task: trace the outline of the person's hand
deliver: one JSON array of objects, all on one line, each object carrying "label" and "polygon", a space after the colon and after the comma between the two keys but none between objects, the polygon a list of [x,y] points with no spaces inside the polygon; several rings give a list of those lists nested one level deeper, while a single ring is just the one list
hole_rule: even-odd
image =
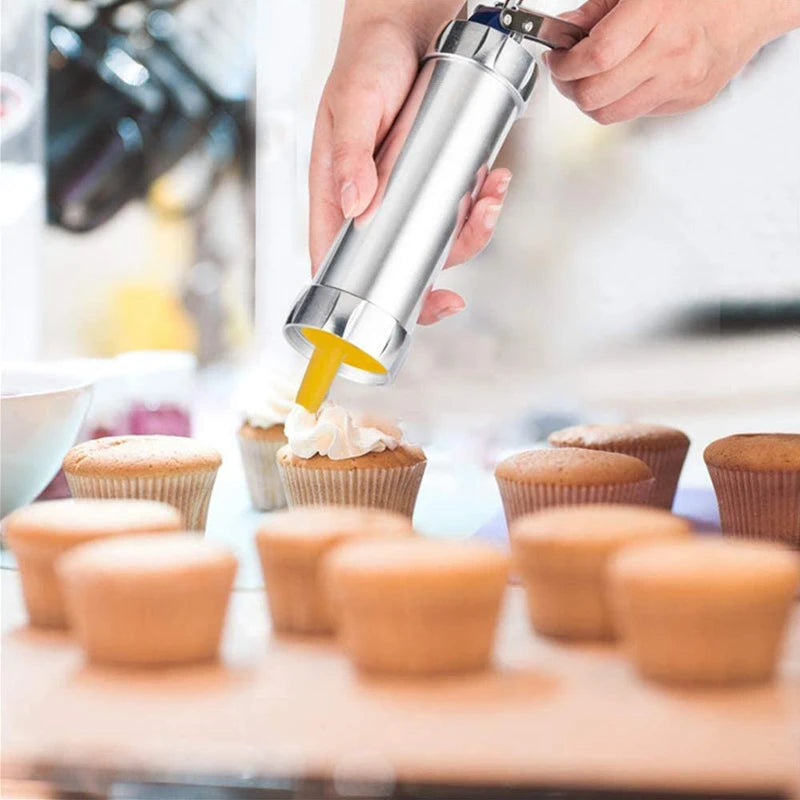
[{"label": "person's hand", "polygon": [[[335,62],[320,102],[313,141],[309,179],[310,201],[310,250],[312,270],[316,272],[345,219],[359,216],[367,209],[378,188],[378,178],[373,155],[403,104],[417,74],[419,61],[434,34],[429,30],[404,25],[396,19],[353,23],[348,27],[347,15]],[[511,176],[507,169],[498,169],[489,173],[450,252],[446,267],[461,263],[476,255],[490,241]],[[460,296],[449,290],[433,290],[426,298],[418,321],[423,324],[430,324],[460,311],[466,305]]]},{"label": "person's hand", "polygon": [[642,116],[680,113],[705,104],[717,95],[764,44],[800,25],[800,2],[796,0],[589,0],[577,10],[561,16],[589,30],[589,36],[568,51],[552,52],[546,56],[556,87],[598,123],[607,124],[630,120]]}]

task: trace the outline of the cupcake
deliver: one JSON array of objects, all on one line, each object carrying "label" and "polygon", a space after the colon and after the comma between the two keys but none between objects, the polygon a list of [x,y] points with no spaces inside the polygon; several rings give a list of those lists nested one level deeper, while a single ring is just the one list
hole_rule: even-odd
[{"label": "cupcake", "polygon": [[273,627],[281,632],[320,634],[333,632],[333,619],[327,596],[321,582],[321,568],[325,556],[342,543],[360,538],[409,536],[414,533],[408,517],[380,510],[337,507],[306,507],[272,515],[257,533],[256,539]]},{"label": "cupcake", "polygon": [[539,633],[557,637],[589,639],[610,639],[614,637],[614,628],[607,595],[607,565],[612,555],[625,546],[665,539],[688,537],[691,527],[686,520],[663,510],[639,506],[609,505],[592,505],[554,508],[516,519],[510,530],[514,566],[525,588],[532,627]]},{"label": "cupcake", "polygon": [[401,430],[385,421],[354,416],[339,406],[325,404],[316,415],[296,405],[287,419],[285,429],[289,443],[278,452],[277,461],[290,507],[314,505],[341,505],[379,508],[411,517],[426,465],[425,455],[419,447],[403,443]]},{"label": "cupcake", "polygon": [[210,660],[217,654],[237,562],[227,548],[196,535],[177,533],[160,536],[125,537],[89,544],[76,549],[59,561],[58,569],[69,619],[79,643],[90,661],[107,664],[135,666],[172,664]]},{"label": "cupcake", "polygon": [[726,535],[775,541],[800,549],[800,434],[775,434],[744,434],[731,436],[715,441],[705,449],[704,458],[714,486],[719,507],[722,530]]},{"label": "cupcake", "polygon": [[102,498],[140,498],[166,502],[178,508],[182,515],[185,529],[202,531],[205,527],[209,501],[221,458],[217,451],[187,437],[148,435],[103,438],[85,442],[72,448],[65,457],[63,467],[73,497]]},{"label": "cupcake", "polygon": [[292,407],[297,388],[297,382],[288,379],[282,380],[275,378],[267,386],[258,392],[257,400],[251,395],[243,405],[245,409],[243,421],[238,431],[238,438],[248,490],[252,505],[256,510],[267,511],[286,507],[286,499],[276,460],[277,451],[288,442],[283,428],[288,414]]},{"label": "cupcake", "polygon": [[180,530],[182,522],[179,512],[170,505],[142,500],[75,500],[68,499],[40,502],[18,509],[7,517],[4,523],[6,539],[16,558],[20,572],[24,599],[30,623],[39,627],[62,628],[67,625],[62,596],[55,572],[55,561],[69,549],[96,539],[124,534],[145,533]]},{"label": "cupcake", "polygon": [[534,450],[516,454],[503,461],[496,467],[495,474],[509,525],[518,517],[552,506],[577,505],[598,503],[649,504],[655,480],[648,466],[642,461],[632,456],[580,448]]},{"label": "cupcake", "polygon": [[427,540],[418,537],[397,541],[364,541],[343,545],[329,556],[326,566],[326,578],[334,608],[338,635],[346,652],[357,668],[366,672],[423,675],[460,672],[484,669],[489,663],[502,598],[507,577],[507,558],[496,550],[483,545]]},{"label": "cupcake", "polygon": [[726,684],[766,681],[774,673],[794,596],[800,583],[800,562],[795,554],[776,545],[747,542],[696,540],[683,543],[664,543],[626,550],[615,557],[610,568],[611,597],[617,625],[622,634],[625,648],[642,676],[667,683]]},{"label": "cupcake", "polygon": [[578,447],[626,454],[640,459],[649,466],[655,479],[651,504],[668,510],[672,508],[679,478],[690,444],[689,438],[680,430],[664,426],[631,422],[632,423],[580,425],[553,432],[548,439],[549,444],[555,447]]}]

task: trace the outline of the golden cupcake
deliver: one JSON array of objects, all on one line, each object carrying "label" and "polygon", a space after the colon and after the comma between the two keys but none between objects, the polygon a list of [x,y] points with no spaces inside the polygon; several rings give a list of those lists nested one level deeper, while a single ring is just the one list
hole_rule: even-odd
[{"label": "golden cupcake", "polygon": [[646,463],[652,471],[655,481],[651,504],[668,510],[672,508],[680,475],[690,444],[688,436],[680,430],[666,426],[633,422],[624,423],[580,425],[554,432],[548,438],[549,444],[555,447],[575,447],[621,453],[638,458]]},{"label": "golden cupcake", "polygon": [[67,625],[62,595],[55,571],[56,560],[70,549],[96,539],[121,535],[181,530],[181,518],[179,512],[170,505],[142,500],[77,500],[67,499],[35,503],[17,510],[8,516],[4,522],[6,539],[15,556],[20,572],[24,599],[30,623],[39,627],[62,628]]},{"label": "golden cupcake", "polygon": [[609,505],[589,505],[553,508],[516,519],[510,529],[514,567],[525,588],[530,619],[533,627],[538,633],[558,637],[581,639],[612,639],[615,633],[608,599],[607,566],[612,556],[623,547],[661,540],[689,537],[691,527],[686,520],[663,510],[641,506]]},{"label": "golden cupcake", "polygon": [[327,559],[326,576],[335,612],[337,632],[344,649],[357,668],[366,672],[424,675],[480,670],[488,666],[508,570],[508,559],[501,553],[484,545],[427,540],[417,537],[399,541],[375,540],[346,544],[336,549]]},{"label": "golden cupcake", "polygon": [[656,681],[695,684],[724,684],[762,682],[774,675],[794,596],[800,583],[800,561],[795,554],[774,544],[699,539],[683,543],[655,544],[623,551],[614,558],[610,571],[611,596],[617,624],[622,634],[625,648],[640,674]]},{"label": "golden cupcake", "polygon": [[507,458],[496,467],[495,474],[509,526],[516,518],[553,506],[578,505],[598,503],[649,504],[655,482],[652,473],[647,465],[639,459],[627,455],[580,448],[559,448],[527,451]]},{"label": "golden cupcake", "polygon": [[273,626],[276,631],[307,634],[323,634],[332,632],[334,628],[329,599],[322,583],[322,565],[325,557],[335,548],[343,543],[363,538],[409,536],[414,533],[407,516],[380,510],[331,506],[327,507],[303,507],[271,515],[257,533],[256,539]]},{"label": "golden cupcake", "polygon": [[79,643],[90,661],[105,664],[135,666],[155,666],[212,660],[218,651],[228,603],[238,562],[226,547],[192,534],[176,533],[162,536],[123,537],[89,544],[75,549],[59,561],[58,568],[69,619]]},{"label": "golden cupcake", "polygon": [[166,502],[178,508],[182,515],[184,527],[189,530],[204,530],[211,493],[221,461],[221,456],[216,450],[188,437],[152,435],[128,435],[91,440],[73,447],[64,458],[63,467],[72,496],[83,498],[137,498]]},{"label": "golden cupcake", "polygon": [[769,540],[800,548],[800,434],[772,433],[768,434],[740,434],[717,440],[705,449],[704,458],[715,489],[723,532],[731,536]]},{"label": "golden cupcake", "polygon": [[341,505],[378,508],[412,517],[426,464],[426,458],[421,448],[404,443],[400,429],[381,420],[355,417],[339,406],[325,404],[316,415],[296,405],[287,419],[286,430],[289,443],[278,452],[277,459],[289,506]]}]

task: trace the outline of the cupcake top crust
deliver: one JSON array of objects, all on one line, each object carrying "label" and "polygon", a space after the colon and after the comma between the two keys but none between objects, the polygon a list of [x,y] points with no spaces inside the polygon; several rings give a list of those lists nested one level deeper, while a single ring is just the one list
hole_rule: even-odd
[{"label": "cupcake top crust", "polygon": [[221,457],[218,451],[188,437],[149,435],[131,435],[102,438],[85,442],[74,447],[67,453],[63,463],[64,470],[72,475],[103,477],[112,475],[127,476],[160,476],[192,471],[215,470],[221,465]]},{"label": "cupcake top crust", "polygon": [[617,446],[621,447],[635,445],[652,450],[664,450],[682,446],[688,447],[690,442],[688,436],[680,430],[666,426],[644,423],[629,422],[625,423],[593,424],[569,427],[552,433],[547,440],[552,445],[562,447],[568,446],[601,449]]},{"label": "cupcake top crust", "polygon": [[661,509],[611,504],[582,505],[550,508],[519,518],[511,526],[511,537],[516,542],[522,544],[526,542],[568,547],[572,545],[589,546],[595,544],[599,546],[621,544],[630,541],[645,541],[675,536],[687,537],[691,531],[691,525],[686,519]]},{"label": "cupcake top crust", "polygon": [[653,479],[652,472],[644,462],[634,457],[622,454],[582,448],[564,447],[566,448],[532,450],[514,455],[499,463],[495,471],[496,476],[503,479],[549,485],[578,486],[604,485],[636,482]]},{"label": "cupcake top crust", "polygon": [[487,578],[505,583],[508,567],[508,558],[501,552],[485,545],[429,540],[417,536],[400,540],[372,539],[346,544],[334,551],[327,562],[330,574],[345,576],[353,586],[362,580],[371,585],[377,580],[386,588],[397,587],[430,586],[445,590],[464,584],[480,583]]},{"label": "cupcake top crust", "polygon": [[[693,540],[691,541],[650,544],[625,550],[615,557],[612,567],[613,576],[628,583],[654,589],[679,590],[686,592],[683,597],[688,603],[695,595],[704,596],[708,591],[750,590],[755,591],[772,588],[791,593],[800,581],[800,557],[780,546],[763,543],[732,541]],[[758,596],[754,594],[751,599],[756,603]]]},{"label": "cupcake top crust", "polygon": [[221,567],[233,571],[236,566],[236,559],[225,546],[192,533],[168,533],[104,539],[71,550],[60,562],[63,571],[73,576],[82,574],[103,575],[116,582],[126,580],[136,583],[150,578],[160,580],[167,576],[179,579],[210,568]]},{"label": "cupcake top crust", "polygon": [[62,499],[35,503],[17,510],[6,519],[5,526],[10,538],[23,538],[28,541],[81,541],[88,537],[117,533],[148,531],[152,532],[180,530],[182,526],[180,513],[177,509],[164,503],[145,500],[123,499]]},{"label": "cupcake top crust", "polygon": [[800,471],[800,434],[784,433],[757,433],[732,435],[712,442],[704,451],[704,459],[708,465],[722,468],[761,471]]},{"label": "cupcake top crust", "polygon": [[272,553],[279,552],[287,556],[308,554],[326,550],[329,546],[352,537],[385,536],[409,536],[414,533],[410,520],[402,515],[382,510],[339,506],[335,507],[302,507],[272,514],[257,533],[257,543],[269,548]]}]

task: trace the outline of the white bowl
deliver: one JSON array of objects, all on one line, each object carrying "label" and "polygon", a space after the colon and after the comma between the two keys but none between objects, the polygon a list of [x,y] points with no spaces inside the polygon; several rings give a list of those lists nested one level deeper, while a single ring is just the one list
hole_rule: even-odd
[{"label": "white bowl", "polygon": [[79,371],[54,363],[3,364],[0,388],[0,518],[35,499],[56,474],[66,453],[75,441],[90,404],[92,383]]}]

